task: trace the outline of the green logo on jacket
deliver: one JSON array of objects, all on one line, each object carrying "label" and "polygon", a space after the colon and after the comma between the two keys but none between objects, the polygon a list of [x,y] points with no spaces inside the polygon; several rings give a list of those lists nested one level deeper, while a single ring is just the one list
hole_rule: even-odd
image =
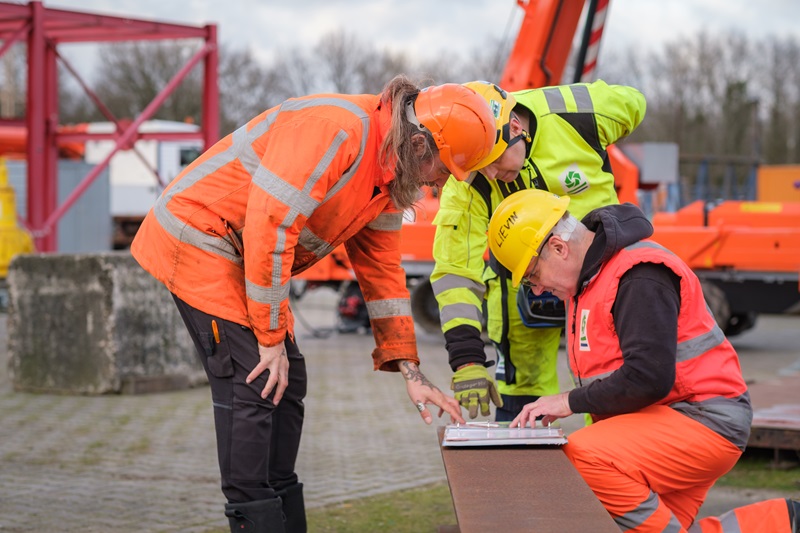
[{"label": "green logo on jacket", "polygon": [[589,188],[589,184],[588,180],[581,172],[577,164],[572,163],[561,176],[560,179],[565,194],[572,195],[582,192]]}]

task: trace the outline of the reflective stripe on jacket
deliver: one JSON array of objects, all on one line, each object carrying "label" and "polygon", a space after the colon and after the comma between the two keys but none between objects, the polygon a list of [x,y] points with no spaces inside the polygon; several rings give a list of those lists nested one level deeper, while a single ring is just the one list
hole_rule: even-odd
[{"label": "reflective stripe on jacket", "polygon": [[599,80],[589,84],[577,84],[526,90],[513,93],[517,102],[531,111],[535,117],[536,125],[530,154],[522,173],[528,173],[536,186],[562,196],[570,196],[570,213],[580,220],[588,212],[600,206],[618,203],[612,171],[606,148],[634,131],[645,117],[646,101],[641,92],[631,87],[607,84]]},{"label": "reflective stripe on jacket", "polygon": [[145,219],[130,249],[141,265],[182,300],[200,310],[252,328],[260,344],[271,347],[283,341],[293,324],[288,299],[291,276],[310,267],[343,242],[369,308],[377,347],[373,355],[375,368],[394,369],[386,363],[398,359],[418,360],[405,275],[400,265],[399,241],[402,216],[390,200],[386,184],[394,177],[393,169],[381,168],[377,154],[391,123],[391,110],[375,95],[317,95],[289,100],[264,112],[208,149],[167,187]]},{"label": "reflective stripe on jacket", "polygon": [[621,277],[634,265],[645,262],[663,264],[671,269],[680,279],[680,306],[677,328],[678,340],[675,382],[669,394],[656,404],[669,405],[683,411],[683,405],[687,406],[687,415],[692,416],[692,406],[705,405],[704,416],[718,420],[720,424],[703,423],[716,430],[720,427],[735,428],[736,435],[729,434],[723,435],[739,443],[748,436],[737,433],[749,433],[750,416],[749,401],[739,401],[748,391],[742,375],[737,354],[718,326],[705,302],[700,284],[692,270],[674,254],[652,241],[643,240],[619,251],[606,262],[596,276],[590,280],[569,310],[567,330],[568,337],[567,348],[569,365],[576,386],[586,387],[593,382],[609,376],[623,365],[623,357],[612,314]]},{"label": "reflective stripe on jacket", "polygon": [[[483,341],[479,338],[482,324],[485,283],[499,274],[486,266],[484,259],[488,244],[486,233],[490,216],[501,200],[519,189],[539,188],[571,196],[570,212],[580,218],[594,208],[618,202],[607,154],[606,147],[631,133],[643,119],[646,105],[643,95],[635,88],[605,84],[602,80],[589,84],[577,84],[528,90],[513,93],[517,103],[528,109],[537,123],[528,159],[516,180],[512,183],[490,180],[479,174],[469,182],[459,182],[451,178],[441,192],[440,207],[433,223],[437,226],[432,253],[436,262],[430,280],[439,305],[442,328],[445,333],[461,325],[471,326],[476,359],[454,360],[452,352],[450,363],[454,367],[467,362],[483,362]],[[515,301],[515,289],[507,282],[510,298]],[[499,316],[503,309],[488,309],[487,313]],[[498,342],[500,334],[489,335]]]}]

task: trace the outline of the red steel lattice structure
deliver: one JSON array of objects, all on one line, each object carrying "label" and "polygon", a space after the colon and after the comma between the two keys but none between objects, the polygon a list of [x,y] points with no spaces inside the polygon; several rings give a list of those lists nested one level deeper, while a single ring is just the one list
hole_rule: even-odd
[{"label": "red steel lattice structure", "polygon": [[[137,139],[203,139],[206,149],[218,140],[219,130],[218,54],[216,25],[194,26],[47,8],[38,0],[23,4],[0,3],[0,58],[17,42],[26,42],[28,68],[26,114],[24,120],[0,120],[0,124],[27,126],[27,220],[23,221],[33,235],[37,250],[43,252],[56,250],[56,224],[107,165],[113,154],[122,149],[131,147]],[[171,79],[137,117],[124,123],[114,117],[72,67],[57,51],[61,43],[88,43],[176,39],[202,39],[204,44]],[[202,105],[202,123],[199,132],[139,133],[139,126],[154,115],[160,106],[192,69],[202,60],[204,69],[204,81]],[[61,62],[107,118],[118,125],[114,134],[99,134],[59,131],[57,62]],[[59,142],[109,138],[115,140],[114,150],[88,174],[68,196],[61,205],[57,205],[57,163]]]}]

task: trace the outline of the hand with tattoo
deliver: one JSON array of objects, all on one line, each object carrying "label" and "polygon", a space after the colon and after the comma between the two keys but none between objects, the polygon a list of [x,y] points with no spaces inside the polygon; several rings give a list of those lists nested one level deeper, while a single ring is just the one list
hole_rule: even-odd
[{"label": "hand with tattoo", "polygon": [[417,408],[426,424],[432,424],[432,416],[426,404],[433,404],[440,408],[438,416],[441,417],[446,411],[450,416],[453,422],[465,423],[458,402],[453,398],[446,395],[437,387],[428,380],[420,370],[417,364],[411,361],[405,360],[398,362],[398,367],[406,382],[408,395]]}]

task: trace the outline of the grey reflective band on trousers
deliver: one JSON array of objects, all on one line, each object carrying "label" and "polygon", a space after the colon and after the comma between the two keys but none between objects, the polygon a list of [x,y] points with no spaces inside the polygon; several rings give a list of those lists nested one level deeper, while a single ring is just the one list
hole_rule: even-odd
[{"label": "grey reflective band on trousers", "polygon": [[[632,530],[642,525],[657,509],[659,505],[659,496],[651,490],[647,499],[634,509],[628,512],[623,515],[614,517],[614,520],[622,531],[627,531]],[[669,522],[661,533],[678,533],[681,529],[681,525],[675,516],[672,515]]]}]

